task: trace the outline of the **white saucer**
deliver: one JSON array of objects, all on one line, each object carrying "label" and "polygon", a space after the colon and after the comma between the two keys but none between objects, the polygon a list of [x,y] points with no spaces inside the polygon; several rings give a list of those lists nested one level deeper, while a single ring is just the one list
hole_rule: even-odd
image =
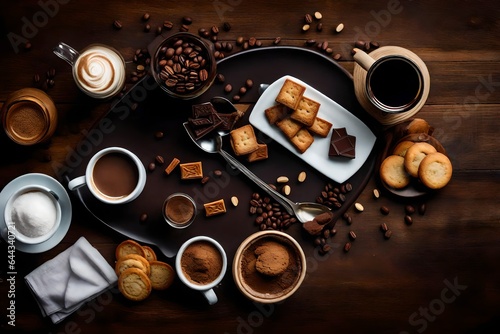
[{"label": "white saucer", "polygon": [[61,209],[61,222],[60,226],[53,236],[41,243],[37,244],[27,244],[23,243],[18,240],[15,241],[15,246],[17,250],[28,253],[40,253],[51,249],[57,245],[65,237],[70,225],[72,217],[72,208],[70,199],[64,187],[56,180],[48,175],[36,173],[29,173],[16,178],[6,185],[0,193],[0,211],[1,215],[0,222],[0,235],[8,242],[6,233],[7,227],[3,214],[7,202],[15,191],[22,187],[30,185],[40,185],[52,190],[58,196]]}]

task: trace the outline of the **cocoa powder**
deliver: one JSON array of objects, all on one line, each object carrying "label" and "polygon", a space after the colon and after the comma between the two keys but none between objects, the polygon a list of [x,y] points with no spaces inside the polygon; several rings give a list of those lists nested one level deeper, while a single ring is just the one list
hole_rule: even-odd
[{"label": "cocoa powder", "polygon": [[182,271],[188,280],[197,285],[205,285],[210,283],[216,279],[221,272],[223,264],[222,256],[217,248],[209,242],[205,241],[197,241],[188,246],[182,255],[181,260]]}]

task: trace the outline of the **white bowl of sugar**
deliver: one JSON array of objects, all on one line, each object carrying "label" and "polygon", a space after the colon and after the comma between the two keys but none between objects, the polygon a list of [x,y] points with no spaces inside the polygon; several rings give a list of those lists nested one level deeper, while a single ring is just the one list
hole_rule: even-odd
[{"label": "white bowl of sugar", "polygon": [[60,225],[61,219],[61,208],[56,194],[47,188],[37,185],[22,187],[10,197],[5,206],[4,216],[7,227],[16,236],[16,240],[25,244],[38,244],[44,242],[54,235]]}]

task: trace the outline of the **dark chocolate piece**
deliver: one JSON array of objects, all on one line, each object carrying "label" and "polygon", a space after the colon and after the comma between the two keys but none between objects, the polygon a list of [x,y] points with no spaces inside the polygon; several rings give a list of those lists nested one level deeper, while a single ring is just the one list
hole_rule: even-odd
[{"label": "dark chocolate piece", "polygon": [[205,102],[207,103],[197,104],[192,106],[192,112],[193,118],[201,118],[210,116],[212,114],[216,113],[216,112],[213,106],[210,102]]},{"label": "dark chocolate piece", "polygon": [[355,136],[349,135],[345,128],[336,128],[338,129],[333,129],[331,139],[330,147],[329,152],[329,156],[342,156],[347,158],[354,159],[355,157],[355,146],[356,140]]},{"label": "dark chocolate piece", "polygon": [[188,121],[191,127],[196,128],[208,126],[213,124],[213,120],[207,117],[202,117],[204,118],[188,118]]},{"label": "dark chocolate piece", "polygon": [[219,128],[220,130],[229,131],[233,129],[233,127],[237,120],[237,112],[232,112],[234,113],[226,114],[218,113],[218,115],[222,121],[222,122]]}]

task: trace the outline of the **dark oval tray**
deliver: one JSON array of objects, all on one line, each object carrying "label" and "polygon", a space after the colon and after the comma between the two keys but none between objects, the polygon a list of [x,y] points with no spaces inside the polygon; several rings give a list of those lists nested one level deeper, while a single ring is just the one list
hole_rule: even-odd
[{"label": "dark oval tray", "polygon": [[[251,181],[226,165],[222,157],[203,152],[191,142],[182,125],[190,115],[192,105],[209,101],[212,96],[225,96],[223,84],[214,84],[202,97],[189,101],[180,101],[169,98],[159,89],[151,77],[147,76],[131,89],[90,132],[88,136],[79,146],[86,155],[80,158],[80,163],[68,165],[65,181],[84,174],[86,165],[92,155],[102,148],[110,146],[122,146],[137,154],[146,167],[159,155],[164,156],[165,164],[148,173],[145,189],[135,201],[124,205],[110,206],[95,200],[85,186],[74,192],[91,214],[104,224],[127,237],[159,248],[166,257],[173,257],[182,243],[189,238],[198,235],[207,235],[219,241],[226,250],[230,262],[241,241],[259,229],[254,223],[255,217],[249,214],[249,202],[253,192],[259,191]],[[248,79],[252,79],[255,86],[244,95],[239,103],[250,104],[250,108],[241,123],[247,122],[252,106],[258,99],[258,84],[270,83],[287,74],[307,82],[364,121],[380,139],[379,130],[375,121],[365,112],[356,99],[351,75],[330,58],[311,50],[293,47],[270,47],[248,50],[223,59],[218,64],[218,70],[236,90]],[[292,192],[289,197],[295,201],[314,201],[326,184],[333,182],[276,143],[268,140],[269,156],[268,160],[245,164],[258,176],[267,182],[274,183],[277,176],[286,175],[291,179]],[[166,197],[173,192],[184,192],[192,196],[199,206],[198,217],[188,229],[174,230],[163,221],[161,212],[162,204]],[[354,190],[348,194],[346,203],[335,213],[338,218],[356,199],[372,175],[380,144],[379,139],[363,167],[348,180]],[[162,171],[175,156],[183,162],[202,161],[204,173],[212,178],[203,186],[199,180],[182,181],[178,168],[168,177]],[[227,213],[209,218],[204,216],[203,204],[221,198],[225,200]],[[314,246],[297,222],[286,231],[296,238],[306,250]],[[300,184],[294,180],[301,171],[307,171],[307,181]],[[233,207],[230,201],[231,196],[239,197],[239,207]],[[215,177],[212,172],[217,169],[223,171],[222,177]],[[157,131],[162,131],[165,136],[160,139],[154,138]],[[149,217],[144,223],[139,220],[144,212]],[[267,140],[261,134],[257,134],[261,140]]]}]

